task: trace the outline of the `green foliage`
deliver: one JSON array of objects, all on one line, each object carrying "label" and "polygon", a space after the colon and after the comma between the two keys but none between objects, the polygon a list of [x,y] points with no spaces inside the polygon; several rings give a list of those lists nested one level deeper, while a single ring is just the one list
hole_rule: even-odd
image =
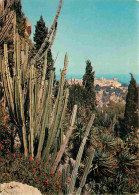
[{"label": "green foliage", "polygon": [[95,91],[94,90],[94,76],[95,72],[93,71],[92,73],[93,68],[91,64],[91,62],[92,61],[88,60],[86,62],[86,71],[84,76],[83,77],[83,85],[88,91],[89,92]]},{"label": "green foliage", "polygon": [[138,90],[137,86],[136,81],[133,76],[133,74],[131,74],[131,78],[130,83],[128,87],[128,92],[126,98],[126,102],[124,115],[124,119],[119,120],[119,129],[120,135],[123,139],[124,138],[128,137],[128,134],[133,134],[131,133],[137,134],[138,122]]},{"label": "green foliage", "polygon": [[76,84],[78,85],[74,84],[70,86],[69,89],[69,96],[68,107],[71,111],[76,103],[78,106],[84,106],[84,88],[78,84]]},{"label": "green foliage", "polygon": [[90,105],[91,110],[94,110],[95,106],[95,97],[94,82],[94,76],[95,72],[91,70],[93,70],[92,64],[91,66],[91,62],[92,61],[88,60],[86,62],[86,71],[84,76],[83,77],[83,85],[85,89],[85,93],[83,94],[86,94],[86,97],[83,98],[86,100],[86,105]]},{"label": "green foliage", "polygon": [[112,120],[112,117],[111,116],[106,113],[108,112],[102,112],[104,111],[97,108],[96,109],[96,117],[94,122],[94,126],[96,127],[100,127],[102,129],[103,128],[104,129],[108,129],[111,124]]},{"label": "green foliage", "polygon": [[69,97],[68,108],[71,110],[73,108],[74,104],[76,104],[85,109],[89,109],[90,111],[94,111],[95,107],[95,98],[94,81],[94,76],[95,72],[92,72],[93,67],[92,69],[91,63],[88,59],[86,62],[86,72],[84,76],[83,77],[83,86],[81,86],[78,84],[74,84],[69,87]]},{"label": "green foliage", "polygon": [[[92,162],[92,168],[90,174],[88,175],[87,182],[89,185],[89,190],[90,190],[92,194],[102,194],[104,193],[111,194],[136,193],[137,193],[138,186],[137,182],[138,166],[138,159],[136,154],[136,157],[127,142],[123,142],[120,138],[114,138],[113,135],[108,132],[103,131],[99,133],[99,136],[97,140],[97,144],[95,156]],[[131,144],[131,140],[130,139],[129,144]]]},{"label": "green foliage", "polygon": [[[35,30],[34,39],[36,50],[39,50],[41,46],[44,41],[44,40],[48,33],[48,28],[46,26],[42,16],[41,16],[39,21],[37,21],[37,24],[35,26]],[[48,45],[47,46],[48,48]]]},{"label": "green foliage", "polygon": [[127,127],[128,129],[128,125],[130,127],[137,128],[138,126],[138,115],[137,110],[138,96],[137,85],[135,80],[132,74],[131,73],[131,78],[130,83],[128,87],[128,92],[126,98],[126,102],[124,119]]},{"label": "green foliage", "polygon": [[106,106],[105,106],[102,108],[103,112],[107,113],[112,120],[115,116],[118,120],[118,118],[123,118],[124,117],[125,105],[121,103],[115,103],[114,101],[110,101],[110,103]]}]

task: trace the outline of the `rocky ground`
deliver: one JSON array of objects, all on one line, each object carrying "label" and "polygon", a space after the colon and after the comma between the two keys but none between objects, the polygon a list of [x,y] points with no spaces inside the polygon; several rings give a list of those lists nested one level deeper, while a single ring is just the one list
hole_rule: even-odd
[{"label": "rocky ground", "polygon": [[38,189],[33,187],[26,184],[18,183],[20,182],[16,182],[12,181],[14,182],[0,184],[0,194],[3,195],[42,195],[40,191]]}]

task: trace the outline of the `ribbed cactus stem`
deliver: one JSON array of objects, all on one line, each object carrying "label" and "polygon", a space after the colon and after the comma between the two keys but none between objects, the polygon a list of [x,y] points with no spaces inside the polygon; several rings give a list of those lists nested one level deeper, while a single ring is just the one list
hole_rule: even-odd
[{"label": "ribbed cactus stem", "polygon": [[61,146],[55,161],[53,166],[52,169],[53,170],[55,171],[58,165],[58,164],[60,161],[64,152],[70,137],[72,133],[73,127],[75,121],[77,110],[77,105],[75,105],[73,109],[72,115],[71,118],[71,122],[69,130],[66,135],[66,137],[64,141]]},{"label": "ribbed cactus stem", "polygon": [[70,166],[68,163],[66,170],[64,169],[62,169],[62,187],[64,191],[64,194],[67,194],[68,186],[68,178],[70,170]]},{"label": "ribbed cactus stem", "polygon": [[54,110],[53,117],[50,118],[54,120],[53,121],[50,129],[48,133],[49,133],[48,138],[48,140],[45,148],[43,154],[42,158],[43,160],[47,160],[48,158],[49,153],[52,145],[55,139],[57,132],[59,128],[60,123],[60,119],[62,116],[63,100],[64,92],[64,88],[66,72],[68,63],[68,56],[66,53],[64,64],[64,69],[62,70],[61,75],[59,87],[58,93],[56,101]]},{"label": "ribbed cactus stem", "polygon": [[38,110],[40,107],[40,101],[42,97],[43,90],[45,81],[45,76],[47,68],[47,52],[45,52],[45,60],[43,68],[43,74],[41,82],[41,85],[38,96]]},{"label": "ribbed cactus stem", "polygon": [[24,109],[24,105],[23,96],[21,84],[21,69],[20,62],[21,58],[20,51],[20,39],[18,34],[16,35],[17,43],[17,57],[16,55],[17,59],[16,61],[17,73],[16,71],[17,75],[17,85],[19,96],[18,95],[19,101],[19,105],[18,109],[20,109],[20,112],[18,116],[19,117],[21,117],[17,119],[20,121],[21,121],[22,125],[22,133],[23,137],[24,149],[24,154],[26,158],[28,154],[27,142],[27,138],[26,131],[25,122]]},{"label": "ribbed cactus stem", "polygon": [[84,187],[87,177],[88,174],[90,170],[93,158],[94,158],[95,150],[96,149],[92,148],[88,159],[87,160],[86,165],[85,163],[85,168],[82,179],[80,185],[80,186],[77,191],[76,194],[76,195],[80,195],[83,187]]},{"label": "ribbed cactus stem", "polygon": [[32,64],[30,74],[30,96],[29,95],[30,99],[30,136],[31,134],[30,139],[30,151],[33,158],[34,156],[34,145],[33,147],[34,143],[34,123],[33,119],[34,115],[34,67]]},{"label": "ribbed cactus stem", "polygon": [[57,12],[55,18],[51,27],[47,35],[47,36],[44,41],[41,47],[38,52],[35,56],[33,60],[32,61],[33,65],[36,61],[41,55],[45,47],[48,42],[51,35],[54,29],[58,19],[60,12],[62,6],[63,0],[60,0]]},{"label": "ribbed cactus stem", "polygon": [[[7,44],[4,44],[4,65],[3,69],[4,67],[3,71],[6,72],[3,74],[5,74],[5,78],[4,82],[5,80],[5,84],[6,90],[5,88],[6,92],[8,89],[9,93],[10,94],[6,94],[9,95],[10,104],[11,108],[11,115],[14,116],[14,108],[13,93],[13,87],[12,87],[13,85],[9,70],[8,63],[8,57]],[[5,68],[5,71],[4,70]]]},{"label": "ribbed cactus stem", "polygon": [[48,122],[48,112],[50,108],[49,107],[51,99],[53,85],[54,73],[55,72],[51,71],[51,75],[49,81],[49,87],[48,96],[46,102],[44,113],[44,117],[43,118],[41,132],[39,142],[38,150],[37,154],[37,158],[40,158],[41,156],[43,146],[45,135],[45,129]]},{"label": "ribbed cactus stem", "polygon": [[85,134],[79,149],[76,159],[75,166],[72,173],[71,177],[71,181],[69,187],[68,193],[69,195],[73,193],[76,180],[77,174],[78,174],[78,170],[81,160],[85,144],[91,128],[94,121],[95,115],[93,114],[86,129]]},{"label": "ribbed cactus stem", "polygon": [[56,24],[55,30],[53,34],[52,38],[47,49],[46,50],[42,55],[37,61],[40,61],[46,54],[51,48],[52,45],[55,39],[57,31],[57,26]]}]

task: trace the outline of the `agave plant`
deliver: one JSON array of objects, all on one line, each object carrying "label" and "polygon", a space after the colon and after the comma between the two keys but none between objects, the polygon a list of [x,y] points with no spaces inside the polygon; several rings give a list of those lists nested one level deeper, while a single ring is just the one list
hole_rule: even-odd
[{"label": "agave plant", "polygon": [[96,151],[94,159],[92,163],[92,173],[91,171],[92,176],[98,178],[98,179],[104,176],[107,176],[111,174],[114,174],[114,170],[117,166],[117,161],[113,156],[103,152],[97,151]]},{"label": "agave plant", "polygon": [[118,163],[119,169],[126,173],[130,174],[131,175],[135,175],[135,174],[137,171],[137,169],[139,165],[139,161],[135,155],[132,155],[128,152],[130,151],[125,150],[119,154]]}]

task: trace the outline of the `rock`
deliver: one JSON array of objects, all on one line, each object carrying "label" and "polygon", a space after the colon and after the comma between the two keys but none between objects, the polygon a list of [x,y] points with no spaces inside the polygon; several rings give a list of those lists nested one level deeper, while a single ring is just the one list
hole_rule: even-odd
[{"label": "rock", "polygon": [[14,182],[0,184],[0,194],[3,195],[42,195],[40,191],[38,189],[33,187],[26,184],[18,183],[20,182],[16,182],[12,181]]}]

